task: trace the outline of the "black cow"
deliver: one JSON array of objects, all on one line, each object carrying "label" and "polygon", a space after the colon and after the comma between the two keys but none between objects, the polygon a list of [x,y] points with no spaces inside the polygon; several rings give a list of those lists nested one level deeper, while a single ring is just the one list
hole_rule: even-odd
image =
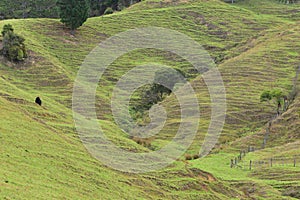
[{"label": "black cow", "polygon": [[42,104],[42,99],[41,101],[40,97],[36,97],[35,102],[36,103],[41,106]]}]

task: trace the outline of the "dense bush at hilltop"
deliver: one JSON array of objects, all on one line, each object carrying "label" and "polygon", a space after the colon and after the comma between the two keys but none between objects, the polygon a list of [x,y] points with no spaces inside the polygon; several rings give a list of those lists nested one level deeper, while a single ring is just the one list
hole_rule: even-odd
[{"label": "dense bush at hilltop", "polygon": [[[59,16],[58,12],[58,8],[56,4],[56,0],[0,0],[0,19],[23,18],[58,18]],[[141,0],[107,0],[103,1],[95,0],[90,0],[90,5],[91,9],[90,12],[90,16],[98,16],[103,14],[107,8],[111,8],[114,10],[121,10],[126,7],[130,6],[130,5],[140,1]]]}]

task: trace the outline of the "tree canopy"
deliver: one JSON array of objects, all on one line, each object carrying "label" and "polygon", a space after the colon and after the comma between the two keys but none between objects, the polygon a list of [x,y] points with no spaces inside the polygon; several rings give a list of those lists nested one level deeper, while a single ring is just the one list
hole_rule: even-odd
[{"label": "tree canopy", "polygon": [[[274,90],[269,90],[263,91],[260,97],[260,100],[261,102],[266,101],[270,102],[272,99],[275,105],[276,103],[277,109],[277,114],[279,114],[281,109],[283,108],[283,112],[284,110],[285,112],[288,106],[288,103],[287,98],[280,89],[272,89]],[[283,107],[282,106],[283,103]]]},{"label": "tree canopy", "polygon": [[61,22],[65,24],[66,26],[72,30],[72,32],[78,28],[83,25],[83,24],[87,19],[89,17],[90,5],[88,0],[57,0],[57,4],[59,8],[59,15],[61,19]]},{"label": "tree canopy", "polygon": [[280,103],[282,100],[282,99],[284,96],[283,92],[279,89],[272,89],[274,90],[269,90],[263,91],[260,97],[260,100],[261,102],[266,101],[275,100],[276,103]]}]

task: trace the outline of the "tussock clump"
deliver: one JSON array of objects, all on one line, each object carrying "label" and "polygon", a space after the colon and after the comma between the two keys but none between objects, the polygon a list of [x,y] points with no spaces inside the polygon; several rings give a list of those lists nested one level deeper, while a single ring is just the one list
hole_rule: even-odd
[{"label": "tussock clump", "polygon": [[147,148],[151,148],[151,139],[147,138],[145,138],[133,137],[132,139],[138,144],[143,146]]},{"label": "tussock clump", "polygon": [[190,154],[186,154],[185,157],[186,160],[192,160],[193,158]]}]

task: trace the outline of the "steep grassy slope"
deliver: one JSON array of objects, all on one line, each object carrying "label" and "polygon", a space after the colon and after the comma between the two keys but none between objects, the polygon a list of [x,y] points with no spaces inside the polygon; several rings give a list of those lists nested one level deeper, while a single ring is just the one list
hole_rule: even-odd
[{"label": "steep grassy slope", "polygon": [[[249,4],[231,6],[217,1],[196,1],[192,3],[178,3],[171,5],[163,2],[161,6],[155,2],[147,1],[136,5],[126,11],[99,18],[92,18],[82,27],[78,31],[75,37],[69,34],[57,20],[45,19],[12,20],[0,21],[0,27],[6,23],[11,23],[17,32],[24,36],[30,52],[30,59],[23,65],[14,65],[2,59],[0,66],[0,104],[1,108],[0,133],[1,142],[0,197],[11,199],[50,198],[85,199],[114,199],[118,198],[139,199],[175,198],[180,199],[237,199],[258,198],[283,199],[281,192],[283,182],[280,177],[273,181],[266,180],[257,173],[229,168],[229,161],[243,145],[239,143],[245,139],[245,147],[255,131],[261,129],[274,113],[274,107],[259,102],[259,96],[262,90],[277,87],[287,93],[291,90],[292,79],[295,75],[295,68],[299,63],[299,23],[277,15],[276,11],[287,7],[276,3],[273,11],[263,12],[259,15],[249,9]],[[203,160],[196,160],[189,163],[179,160],[167,168],[158,172],[136,175],[117,172],[107,168],[90,156],[81,143],[74,128],[71,109],[71,100],[73,81],[81,63],[90,50],[98,43],[108,37],[125,30],[146,26],[157,26],[177,30],[188,35],[203,45],[219,65],[227,91],[228,109],[225,127],[221,137],[219,146],[212,155]],[[150,150],[129,139],[112,121],[110,106],[111,92],[116,81],[128,70],[138,65],[153,62],[165,64],[187,72],[192,66],[169,53],[141,50],[129,53],[115,61],[99,82],[97,101],[97,113],[101,124],[109,138],[121,148],[134,152],[146,152]],[[198,153],[210,120],[210,100],[204,83],[199,76],[192,83],[198,95],[201,108],[201,120],[198,135],[188,152],[194,154]],[[160,148],[175,134],[179,121],[178,103],[172,95],[163,102],[170,116],[163,131],[151,141],[154,148]],[[288,119],[298,120],[297,109],[298,97],[294,104],[277,125],[281,130],[275,134],[286,134],[286,138],[295,135],[292,141],[297,142],[297,132],[298,122],[293,122],[293,132],[287,132],[283,127],[292,126]],[[32,102],[37,95],[43,98],[43,107],[39,107]],[[249,155],[245,162],[254,157],[258,158],[269,157],[257,151],[257,155]],[[287,152],[298,152],[299,148],[295,142]],[[279,141],[275,138],[271,140],[279,144],[285,144],[286,140]],[[280,147],[264,151],[281,152]],[[257,188],[250,195],[245,188]],[[292,176],[298,172],[293,169],[289,171]],[[300,184],[296,179],[292,187]],[[259,140],[253,139],[255,143],[260,144]]]},{"label": "steep grassy slope", "polygon": [[[285,194],[288,191],[292,190],[294,195],[297,193],[299,184],[299,165],[293,168],[293,157],[299,155],[299,105],[299,95],[290,106],[289,110],[278,117],[274,119],[275,113],[275,108],[270,105],[260,107],[259,96],[262,90],[275,87],[290,88],[294,78],[298,64],[299,57],[298,50],[300,45],[293,41],[297,41],[299,31],[294,25],[269,32],[259,39],[252,49],[242,54],[234,59],[224,63],[219,66],[220,71],[225,70],[234,74],[234,80],[240,82],[230,82],[230,84],[226,84],[229,105],[227,115],[227,120],[233,117],[238,120],[233,123],[227,123],[228,128],[232,126],[231,133],[237,130],[237,134],[243,137],[221,146],[222,150],[218,154],[214,154],[204,159],[203,162],[194,161],[193,165],[210,172],[220,178],[227,180],[238,180],[239,184],[233,184],[237,187],[258,192],[262,196],[273,199],[265,189],[260,191],[255,184],[251,185],[247,180],[253,181],[259,179],[277,189]],[[241,150],[247,150],[249,145],[258,149],[262,147],[267,127],[267,122],[273,119],[269,137],[267,139],[266,148],[247,154],[245,158],[239,164],[240,168],[229,169],[231,159],[238,156]],[[249,170],[249,164],[250,160],[259,162],[264,160],[265,164],[259,165],[254,165],[254,171]],[[285,82],[281,77],[290,76],[290,81]],[[235,126],[246,123],[239,131]],[[270,167],[270,159],[273,158],[274,169]],[[243,73],[236,73],[238,68],[244,69]],[[267,36],[268,34],[272,35],[278,31],[277,36]],[[238,102],[249,102],[242,105]],[[249,87],[253,84],[257,86],[253,88]],[[231,105],[238,111],[232,110]],[[296,157],[298,164],[300,158]],[[248,68],[250,62],[252,66]],[[234,66],[236,70],[230,68]],[[252,196],[252,191],[248,194]],[[261,76],[266,73],[265,77]],[[261,87],[258,91],[255,90]]]}]

